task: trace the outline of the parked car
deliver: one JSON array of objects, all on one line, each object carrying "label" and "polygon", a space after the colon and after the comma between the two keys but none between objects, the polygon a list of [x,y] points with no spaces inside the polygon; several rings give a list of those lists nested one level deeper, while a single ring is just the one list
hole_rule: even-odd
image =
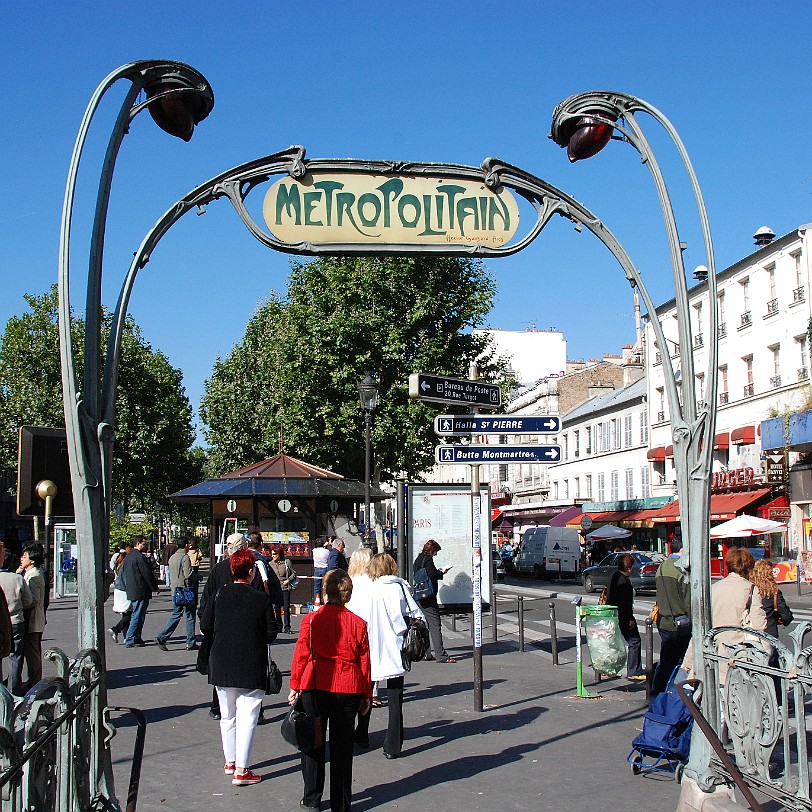
[{"label": "parked car", "polygon": [[[616,552],[608,555],[598,564],[583,570],[583,584],[586,592],[590,593],[609,585],[612,575],[618,570],[618,558],[628,553]],[[637,591],[655,590],[655,577],[659,564],[646,554],[638,552],[631,553],[636,561],[629,577],[633,587]]]},{"label": "parked car", "polygon": [[504,580],[506,573],[505,561],[497,551],[492,551],[492,581],[495,582]]}]

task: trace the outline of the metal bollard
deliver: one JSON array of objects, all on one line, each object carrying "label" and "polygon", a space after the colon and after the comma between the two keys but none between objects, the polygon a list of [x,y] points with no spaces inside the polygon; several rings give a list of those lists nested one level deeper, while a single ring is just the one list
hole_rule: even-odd
[{"label": "metal bollard", "polygon": [[518,615],[519,637],[519,652],[525,652],[524,629],[524,608],[523,604],[524,598],[520,595],[517,599],[518,605]]},{"label": "metal bollard", "polygon": [[496,589],[492,590],[491,609],[492,642],[497,642],[497,605],[496,607],[497,599]]},{"label": "metal bollard", "polygon": [[653,629],[653,622],[650,617],[645,619],[646,643],[646,688],[645,693],[647,702],[651,699],[654,673],[654,652]]},{"label": "metal bollard", "polygon": [[452,631],[456,631],[456,614],[452,612],[451,618]]},{"label": "metal bollard", "polygon": [[550,614],[550,634],[552,659],[553,665],[559,666],[557,633],[556,622],[555,604],[552,600],[549,604]]}]

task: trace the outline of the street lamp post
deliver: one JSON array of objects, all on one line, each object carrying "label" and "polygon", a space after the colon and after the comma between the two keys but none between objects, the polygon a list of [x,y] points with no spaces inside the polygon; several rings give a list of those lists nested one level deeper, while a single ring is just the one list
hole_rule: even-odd
[{"label": "street lamp post", "polygon": [[[653,177],[665,222],[674,282],[679,345],[684,349],[681,355],[681,394],[671,355],[662,342],[662,330],[654,311],[649,307],[651,321],[660,342],[672,428],[682,533],[688,544],[681,564],[690,577],[693,626],[692,643],[696,673],[705,681],[707,674],[702,644],[711,622],[709,540],[710,518],[710,477],[716,414],[717,382],[717,349],[716,272],[710,230],[702,193],[686,149],[674,127],[660,111],[638,98],[621,93],[595,91],[573,96],[560,103],[553,114],[551,138],[567,150],[571,162],[594,156],[614,138],[628,142],[638,151]],[[682,244],[679,238],[675,216],[662,172],[634,113],[647,113],[664,128],[675,145],[687,172],[696,203],[704,244],[708,272],[709,318],[708,364],[705,377],[707,392],[701,405],[696,400],[692,331]],[[686,771],[704,790],[711,790],[715,782],[709,768],[710,745],[695,726],[690,760]],[[705,715],[718,723],[718,693],[709,685],[702,698]]]},{"label": "street lamp post", "polygon": [[371,477],[371,417],[377,403],[378,389],[378,384],[371,372],[367,372],[363,380],[359,381],[357,385],[359,391],[361,406],[364,413],[365,429],[365,505],[364,546],[370,547]]},{"label": "street lamp post", "polygon": [[[210,113],[214,102],[211,86],[199,72],[181,62],[152,60],[130,63],[115,70],[102,81],[89,102],[76,139],[69,168],[62,213],[58,275],[60,355],[64,410],[80,565],[78,569],[78,633],[80,650],[97,649],[101,663],[98,696],[94,711],[96,730],[104,730],[106,695],[102,589],[109,534],[112,456],[115,433],[114,407],[115,393],[102,386],[101,355],[103,314],[101,300],[103,249],[109,200],[117,153],[134,117],[146,108],[161,129],[188,142],[196,125]],[[70,243],[78,169],[91,123],[105,93],[122,78],[130,82],[108,142],[99,182],[89,250],[85,316],[83,370],[82,380],[77,374],[71,331],[70,278]],[[114,801],[112,770],[108,746],[90,754],[92,790],[99,796]],[[116,379],[110,372],[118,360],[108,352],[104,359],[104,381]]]}]

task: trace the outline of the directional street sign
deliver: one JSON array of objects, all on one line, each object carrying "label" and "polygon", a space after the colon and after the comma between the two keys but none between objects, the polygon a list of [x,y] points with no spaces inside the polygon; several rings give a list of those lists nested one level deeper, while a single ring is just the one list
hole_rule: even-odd
[{"label": "directional street sign", "polygon": [[444,436],[466,436],[472,434],[534,434],[538,435],[555,434],[560,432],[561,424],[560,417],[556,415],[540,416],[497,416],[444,415],[435,417],[434,430],[436,434]]},{"label": "directional street sign", "polygon": [[486,445],[482,446],[464,445],[440,445],[435,447],[435,458],[437,463],[444,464],[531,463],[552,463],[561,461],[561,447],[557,445]]},{"label": "directional street sign", "polygon": [[420,373],[414,373],[409,376],[409,396],[414,399],[419,399],[445,403],[466,404],[477,405],[488,408],[498,408],[501,404],[501,390],[499,386],[478,381],[451,378]]}]

